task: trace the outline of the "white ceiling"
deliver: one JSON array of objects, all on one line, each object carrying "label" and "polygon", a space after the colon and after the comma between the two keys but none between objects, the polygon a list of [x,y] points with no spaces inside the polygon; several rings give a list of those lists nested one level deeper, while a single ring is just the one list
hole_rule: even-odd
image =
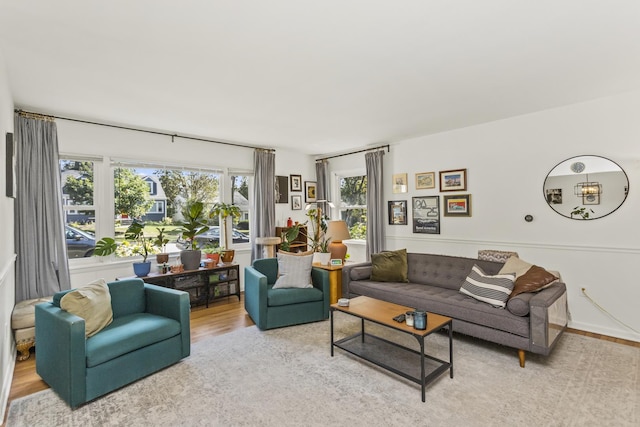
[{"label": "white ceiling", "polygon": [[605,0],[184,0],[36,1],[0,0],[0,46],[16,107],[46,113],[268,147],[290,147],[309,154],[331,154],[472,125],[633,90],[640,90],[640,0]]}]

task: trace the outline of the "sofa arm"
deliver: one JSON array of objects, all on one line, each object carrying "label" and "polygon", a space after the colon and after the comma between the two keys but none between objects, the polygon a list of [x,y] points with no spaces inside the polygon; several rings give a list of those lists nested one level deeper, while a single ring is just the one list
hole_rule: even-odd
[{"label": "sofa arm", "polygon": [[534,295],[530,300],[530,344],[532,352],[541,354],[548,355],[555,344],[557,339],[566,328],[568,323],[568,311],[566,286],[563,282],[558,282]]},{"label": "sofa arm", "polygon": [[342,297],[350,298],[350,285],[351,281],[358,280],[365,280],[370,278],[372,269],[372,265],[371,262],[366,262],[362,263],[345,265],[342,271]]},{"label": "sofa arm", "polygon": [[86,352],[85,323],[84,319],[61,309],[50,303],[43,303],[35,306],[35,325],[37,349],[36,368],[38,375],[58,393],[72,407],[76,407],[86,401]]},{"label": "sofa arm", "polygon": [[323,292],[323,313],[327,319],[329,315],[330,297],[330,286],[329,271],[320,268],[312,267],[312,282],[313,286]]},{"label": "sofa arm", "polygon": [[144,285],[146,300],[146,312],[160,316],[173,319],[180,322],[182,347],[182,357],[187,357],[190,353],[190,298],[187,292],[145,283]]},{"label": "sofa arm", "polygon": [[244,275],[245,285],[245,309],[261,330],[267,329],[267,292],[268,288],[267,277],[252,266],[246,266]]}]

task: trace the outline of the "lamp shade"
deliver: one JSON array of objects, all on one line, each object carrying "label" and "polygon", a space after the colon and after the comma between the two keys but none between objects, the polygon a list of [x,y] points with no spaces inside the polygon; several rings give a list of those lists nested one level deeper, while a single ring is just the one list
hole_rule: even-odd
[{"label": "lamp shade", "polygon": [[341,220],[336,220],[334,221],[329,221],[327,229],[325,233],[325,238],[329,240],[329,250],[332,259],[341,259],[344,261],[346,255],[347,249],[346,245],[343,244],[342,241],[350,238],[349,230],[345,221]]}]

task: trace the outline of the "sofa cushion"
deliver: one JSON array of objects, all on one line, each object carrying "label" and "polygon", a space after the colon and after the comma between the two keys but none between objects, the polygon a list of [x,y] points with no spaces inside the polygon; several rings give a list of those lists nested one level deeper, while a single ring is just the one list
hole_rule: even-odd
[{"label": "sofa cushion", "polygon": [[525,274],[533,265],[517,257],[512,256],[506,261],[500,270],[498,274],[505,274],[514,273],[516,279],[521,276]]},{"label": "sofa cushion", "polygon": [[108,285],[104,279],[99,279],[85,286],[73,290],[65,294],[60,300],[60,308],[85,320],[85,336],[90,337],[94,335],[111,323],[113,319],[113,315],[111,303],[111,298]]},{"label": "sofa cushion", "polygon": [[503,264],[495,262],[478,260],[476,259],[452,256],[429,254],[407,253],[408,267],[408,278],[409,282],[414,283],[426,284],[448,288],[458,292],[464,281],[474,265],[479,265],[486,274],[497,274]]},{"label": "sofa cushion", "polygon": [[508,310],[499,310],[488,304],[469,297],[461,293],[458,289],[454,290],[441,287],[414,283],[357,281],[352,281],[349,286],[350,296],[364,295],[398,304],[439,314],[463,321],[506,332],[523,337],[528,337],[530,332],[529,327],[529,317],[522,317],[514,315]]},{"label": "sofa cushion", "polygon": [[285,288],[310,288],[314,286],[311,283],[311,273],[313,258],[313,254],[304,255],[300,256],[287,254],[278,252],[277,256],[278,266],[278,277],[273,287],[274,289]]},{"label": "sofa cushion", "polygon": [[392,251],[387,251],[379,253],[371,254],[371,261],[372,267],[371,276],[371,280],[387,282],[408,282],[407,275],[408,266],[407,261],[407,253],[405,248],[400,250]]},{"label": "sofa cushion", "polygon": [[530,311],[530,299],[536,294],[532,293],[522,293],[514,297],[510,297],[507,303],[506,307],[508,311],[515,315],[520,316],[527,316]]},{"label": "sofa cushion", "polygon": [[487,275],[479,266],[474,265],[470,273],[461,287],[460,292],[471,297],[489,304],[498,308],[504,308],[514,286],[514,282],[515,274]]},{"label": "sofa cushion", "polygon": [[490,250],[478,250],[478,259],[481,260],[499,262],[504,263],[512,256],[518,257],[518,253],[510,251]]},{"label": "sofa cushion", "polygon": [[174,319],[147,313],[137,313],[115,318],[112,323],[97,334],[86,340],[87,367],[92,367],[113,359],[125,354],[172,337],[181,334],[180,323]]},{"label": "sofa cushion", "polygon": [[274,286],[268,288],[267,295],[267,306],[271,307],[278,306],[283,306],[308,302],[321,301],[323,300],[323,292],[315,287],[307,288],[276,288]]}]

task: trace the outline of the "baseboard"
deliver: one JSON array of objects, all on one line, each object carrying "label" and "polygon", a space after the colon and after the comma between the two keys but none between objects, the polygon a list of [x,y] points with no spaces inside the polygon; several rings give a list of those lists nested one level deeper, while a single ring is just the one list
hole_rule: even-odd
[{"label": "baseboard", "polygon": [[13,373],[15,368],[16,358],[16,351],[15,344],[12,339],[11,350],[14,357],[10,359],[9,363],[7,363],[5,367],[5,371],[2,377],[4,380],[0,394],[0,419],[4,423],[7,407],[7,405],[11,389],[13,378]]},{"label": "baseboard", "polygon": [[567,332],[590,336],[597,335],[596,338],[612,341],[627,341],[629,345],[633,345],[640,344],[640,335],[632,333],[627,333],[617,330],[605,329],[607,328],[593,327],[595,326],[582,323],[570,322]]}]

